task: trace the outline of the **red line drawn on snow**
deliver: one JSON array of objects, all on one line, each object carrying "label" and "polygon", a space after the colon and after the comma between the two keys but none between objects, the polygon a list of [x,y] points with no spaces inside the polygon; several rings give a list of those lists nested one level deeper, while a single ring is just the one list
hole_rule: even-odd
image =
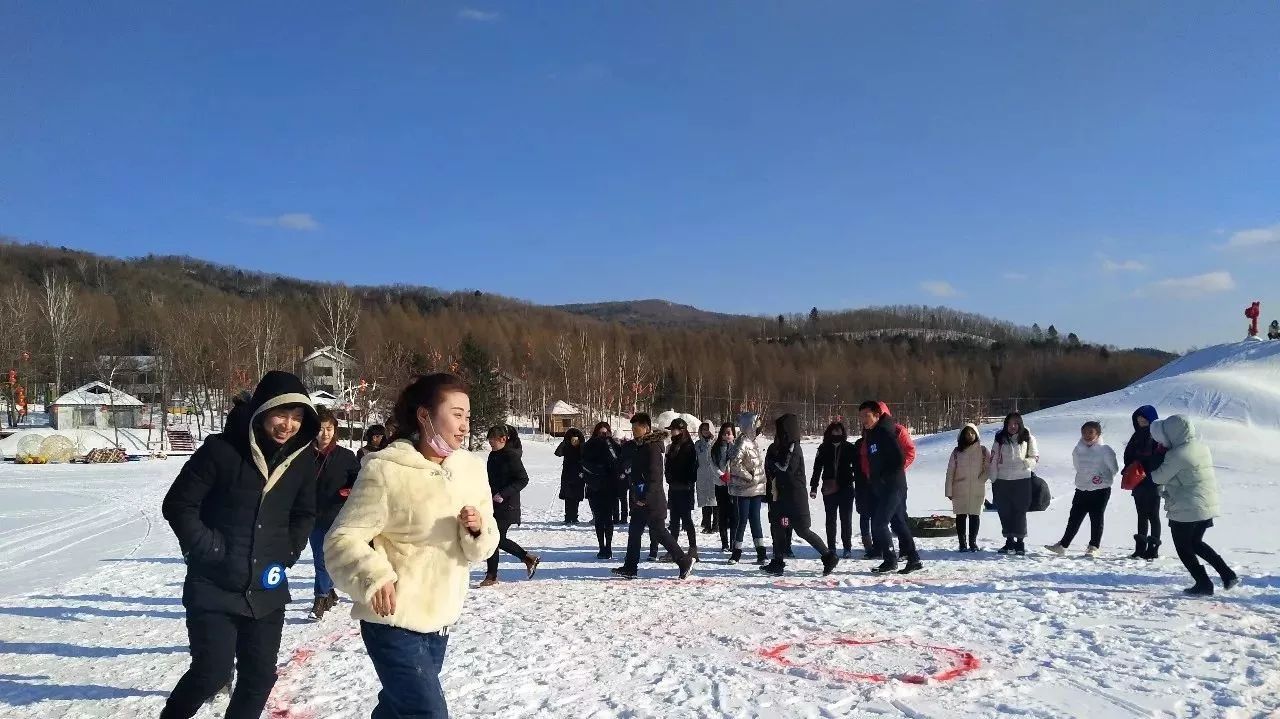
[{"label": "red line drawn on snow", "polygon": [[295,649],[286,663],[277,670],[277,683],[267,702],[267,715],[273,719],[316,719],[314,711],[309,708],[296,706],[291,692],[281,687],[281,683],[295,674],[313,658],[316,653],[329,649],[345,638],[359,636],[359,629],[335,632],[320,639],[315,642]]},{"label": "red line drawn on snow", "polygon": [[[975,655],[963,649],[923,644],[907,638],[890,638],[862,639],[847,637],[785,643],[759,649],[756,653],[763,659],[783,667],[802,669],[840,680],[855,682],[885,683],[895,681],[912,684],[953,681],[981,668],[981,662]],[[892,676],[881,673],[863,673],[827,666],[795,663],[787,655],[796,646],[820,647],[843,646],[865,646],[892,644],[919,649],[937,656],[951,657],[951,664],[930,675],[916,674],[907,674]]]}]

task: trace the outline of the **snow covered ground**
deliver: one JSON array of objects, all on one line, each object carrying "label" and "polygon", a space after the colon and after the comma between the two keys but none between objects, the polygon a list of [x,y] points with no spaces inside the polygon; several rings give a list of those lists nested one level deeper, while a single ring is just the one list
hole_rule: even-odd
[{"label": "snow covered ground", "polygon": [[[709,534],[692,581],[676,583],[671,565],[647,564],[633,583],[608,578],[613,562],[596,561],[592,528],[559,526],[558,465],[550,444],[526,441],[526,460],[533,479],[525,500],[526,522],[512,536],[545,558],[538,578],[528,582],[507,557],[499,587],[473,592],[452,641],[443,679],[455,716],[602,717],[977,717],[1015,715],[1034,717],[1270,716],[1280,709],[1280,533],[1270,527],[1280,511],[1280,343],[1244,343],[1205,350],[1120,392],[1031,415],[1027,423],[1042,441],[1042,471],[1058,497],[1049,511],[1032,517],[1029,558],[954,554],[951,539],[924,540],[926,572],[907,577],[873,578],[865,561],[844,562],[830,579],[821,578],[816,555],[804,547],[783,581],[764,577],[751,565],[728,566]],[[180,464],[173,459],[114,466],[0,467],[0,697],[0,717],[153,717],[187,662],[180,590],[183,571],[175,540],[159,515],[159,501]],[[1102,558],[1055,557],[1038,548],[1057,539],[1065,521],[1071,488],[1070,453],[1084,419],[1101,419],[1118,449],[1128,437],[1131,409],[1152,401],[1165,413],[1192,411],[1215,449],[1224,514],[1207,538],[1242,573],[1243,588],[1205,600],[1185,598],[1179,590],[1190,582],[1171,551],[1152,564],[1127,560],[1135,513],[1127,492],[1115,491]],[[305,622],[312,567],[307,558],[293,571],[294,595],[281,656],[281,678],[269,708],[273,718],[365,717],[374,705],[378,684],[354,627],[342,607],[319,624]],[[915,515],[946,512],[941,477],[953,436],[921,439],[919,459],[911,474],[910,510]],[[999,545],[999,521],[990,512],[982,519],[985,546]],[[955,679],[917,683],[899,679],[949,674]],[[201,717],[220,717],[221,704],[205,709]]]}]

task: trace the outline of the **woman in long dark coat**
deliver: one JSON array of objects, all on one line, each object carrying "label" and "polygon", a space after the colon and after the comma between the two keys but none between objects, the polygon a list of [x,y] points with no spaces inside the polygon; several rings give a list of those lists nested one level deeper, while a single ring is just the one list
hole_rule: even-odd
[{"label": "woman in long dark coat", "polygon": [[585,485],[582,473],[582,457],[584,438],[582,432],[576,428],[570,428],[555,451],[555,456],[563,458],[559,498],[565,502],[565,525],[575,525],[579,520],[579,507],[585,495]]},{"label": "woman in long dark coat", "polygon": [[601,422],[593,429],[592,436],[583,447],[581,464],[586,496],[593,514],[593,521],[599,546],[598,559],[611,559],[614,522],[614,513],[618,507],[617,478],[619,471],[620,447],[614,438],[608,422]]}]

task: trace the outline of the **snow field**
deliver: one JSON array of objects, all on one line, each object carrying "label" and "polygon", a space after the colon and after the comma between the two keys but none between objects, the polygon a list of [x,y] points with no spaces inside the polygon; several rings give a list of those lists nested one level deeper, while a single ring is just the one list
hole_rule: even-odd
[{"label": "snow field", "polygon": [[[697,535],[704,560],[688,582],[676,582],[673,564],[644,563],[635,582],[609,578],[608,569],[621,564],[626,530],[615,533],[615,560],[597,561],[593,528],[560,526],[559,465],[551,444],[526,440],[525,459],[533,480],[524,497],[525,522],[511,537],[545,559],[532,582],[512,558],[504,557],[500,585],[470,594],[463,619],[453,632],[442,679],[456,717],[957,717],[1265,717],[1280,711],[1280,533],[1271,529],[1280,506],[1280,427],[1261,421],[1273,408],[1263,386],[1276,356],[1246,355],[1247,392],[1224,394],[1217,406],[1234,408],[1230,417],[1196,412],[1218,464],[1223,514],[1206,538],[1245,579],[1242,588],[1207,599],[1186,599],[1179,590],[1191,582],[1168,544],[1157,562],[1128,560],[1135,515],[1129,493],[1114,489],[1101,558],[1083,559],[1085,537],[1078,537],[1066,558],[1039,549],[1060,538],[1073,488],[1069,454],[1083,420],[1102,419],[1118,452],[1128,437],[1131,410],[1160,393],[1162,415],[1195,407],[1207,395],[1205,374],[1221,373],[1241,349],[1205,366],[1157,377],[1117,393],[1027,416],[1042,445],[1042,473],[1056,494],[1049,511],[1032,515],[1028,558],[999,557],[999,522],[993,512],[983,515],[981,554],[956,554],[953,539],[923,539],[924,573],[883,578],[868,574],[872,562],[847,561],[824,579],[815,553],[801,543],[784,579],[767,578],[751,564],[727,565],[714,535]],[[158,506],[180,463],[172,460],[95,467],[0,467],[0,595],[0,717],[154,717],[188,661],[180,595],[184,566]],[[290,576],[294,594],[280,656],[281,676],[267,715],[281,719],[366,717],[380,687],[344,603],[321,623],[307,622],[312,574],[308,552]],[[909,480],[911,514],[950,513],[941,485],[953,436],[924,438]],[[950,681],[900,681],[947,671],[968,652],[981,666]],[[220,718],[225,697],[198,715]],[[814,501],[813,517],[822,534],[822,503]],[[886,682],[853,676],[883,674]]]}]

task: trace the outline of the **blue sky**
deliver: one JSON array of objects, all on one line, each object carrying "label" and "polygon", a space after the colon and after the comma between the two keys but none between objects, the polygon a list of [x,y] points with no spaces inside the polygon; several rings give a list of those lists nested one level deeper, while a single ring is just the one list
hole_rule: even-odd
[{"label": "blue sky", "polygon": [[481,289],[546,303],[656,297],[720,311],[759,314],[892,303],[941,303],[1028,324],[1037,321],[1097,341],[1178,349],[1240,338],[1246,301],[1262,299],[1268,319],[1280,315],[1280,4],[1268,2],[925,2],[729,2],[347,3],[86,3],[50,1],[0,5],[0,235],[118,255],[174,253],[315,279]]}]

